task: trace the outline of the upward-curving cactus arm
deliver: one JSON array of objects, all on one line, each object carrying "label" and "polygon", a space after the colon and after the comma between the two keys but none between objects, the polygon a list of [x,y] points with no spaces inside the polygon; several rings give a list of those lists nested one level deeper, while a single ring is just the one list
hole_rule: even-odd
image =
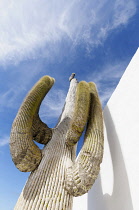
[{"label": "upward-curving cactus arm", "polygon": [[89,84],[90,90],[90,109],[88,122],[85,137],[84,144],[74,164],[70,167],[67,170],[65,181],[65,188],[71,195],[76,196],[82,195],[87,192],[91,188],[97,177],[100,169],[100,165],[102,161],[103,153],[103,143],[104,139],[103,134],[103,123],[102,110],[101,106],[97,92],[96,87],[94,83],[90,82]]},{"label": "upward-curving cactus arm", "polygon": [[41,151],[33,141],[33,138],[38,141],[41,142],[41,137],[43,137],[42,142],[47,143],[51,138],[52,134],[52,130],[49,128],[39,119],[38,112],[40,105],[43,99],[52,86],[54,82],[54,79],[48,76],[45,76],[41,78],[31,90],[25,99],[21,106],[13,123],[11,132],[10,141],[10,148],[13,161],[18,169],[22,171],[33,171],[39,164],[41,160]]}]

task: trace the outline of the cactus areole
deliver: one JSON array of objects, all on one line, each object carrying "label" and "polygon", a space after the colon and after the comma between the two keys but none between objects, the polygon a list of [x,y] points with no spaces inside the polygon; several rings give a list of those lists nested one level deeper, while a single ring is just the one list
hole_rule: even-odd
[{"label": "cactus areole", "polygon": [[[13,123],[11,131],[10,142],[10,149],[13,162],[20,171],[27,172],[31,172],[27,182],[15,206],[14,210],[72,210],[72,204],[73,196],[80,196],[87,192],[91,188],[97,177],[100,169],[100,165],[102,161],[103,153],[103,145],[104,141],[103,132],[103,120],[101,104],[99,98],[95,84],[91,82],[88,83],[84,81],[79,82],[74,78],[75,74],[70,80],[70,85],[63,110],[58,122],[55,128],[49,128],[46,124],[42,122],[38,114],[41,103],[43,99],[54,83],[54,79],[49,76],[42,77],[33,87],[24,100]],[[85,130],[84,143],[80,152],[76,158],[76,146],[78,141],[84,130]],[[41,151],[34,141],[44,144],[44,147]]]}]

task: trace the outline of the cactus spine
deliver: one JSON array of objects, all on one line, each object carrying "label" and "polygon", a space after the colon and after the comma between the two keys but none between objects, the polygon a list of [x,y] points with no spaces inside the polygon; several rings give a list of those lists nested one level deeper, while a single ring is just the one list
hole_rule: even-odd
[{"label": "cactus spine", "polygon": [[[88,192],[98,175],[103,154],[103,122],[101,106],[95,84],[91,82],[89,83],[83,81],[78,83],[76,79],[72,78],[70,81],[70,87],[66,99],[64,108],[58,123],[56,127],[52,129],[40,120],[38,113],[41,102],[54,83],[54,79],[48,76],[43,76],[36,84],[29,93],[23,102],[12,125],[10,144],[10,148],[13,161],[18,169],[21,171],[30,171],[31,173],[25,186],[19,198],[15,207],[15,210],[71,210],[73,196],[78,196]],[[86,129],[84,144],[77,158],[76,157],[76,145],[85,127]],[[34,142],[33,139],[36,141],[45,145],[41,151]]]}]

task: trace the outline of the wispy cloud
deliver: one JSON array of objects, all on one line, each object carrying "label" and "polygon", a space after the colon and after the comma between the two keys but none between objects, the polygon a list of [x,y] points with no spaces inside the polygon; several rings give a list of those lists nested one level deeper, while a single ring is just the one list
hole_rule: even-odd
[{"label": "wispy cloud", "polygon": [[[82,42],[86,44],[86,46],[92,46],[100,44],[107,36],[109,32],[122,24],[127,24],[129,20],[136,12],[136,0],[112,0],[114,1],[103,0],[100,2],[96,0],[81,1],[77,0],[58,0],[60,1],[55,0],[51,1],[45,0],[40,1],[36,0],[26,0],[22,1],[14,0],[1,0],[0,3],[0,64],[4,64],[8,62],[16,63],[22,60],[30,58],[34,58],[37,56],[53,57],[55,53],[59,52],[59,48],[64,39],[66,43],[70,43],[73,47]],[[43,50],[45,47],[45,53]]]},{"label": "wispy cloud", "polygon": [[97,70],[99,71],[94,72],[90,75],[89,75],[87,79],[88,81],[92,81],[96,83],[98,89],[102,104],[104,107],[106,104],[106,103],[112,94],[117,85],[125,70],[127,66],[129,61],[127,60],[123,61],[118,61],[120,62],[106,64],[101,71]]},{"label": "wispy cloud", "polygon": [[40,113],[39,113],[42,120],[45,122],[51,123],[55,119],[57,123],[57,121],[62,111],[62,107],[63,108],[66,96],[66,95],[65,91],[64,91],[60,89],[55,90],[57,89],[53,90],[49,93],[48,94],[43,101],[41,106],[40,109]]},{"label": "wispy cloud", "polygon": [[8,144],[9,144],[9,136],[5,136],[7,135],[3,136],[3,138],[1,135],[0,140],[0,147],[4,146]]},{"label": "wispy cloud", "polygon": [[16,107],[17,103],[17,98],[19,94],[20,94],[22,90],[21,89],[18,93],[17,88],[12,88],[8,90],[7,91],[0,94],[1,98],[0,105],[0,109],[1,107],[0,112],[4,111],[3,110],[3,108],[11,108]]},{"label": "wispy cloud", "polygon": [[[43,65],[40,61],[33,63],[26,62],[21,65],[17,66],[17,68],[14,68],[14,71],[10,71],[9,70],[8,75],[6,71],[3,73],[5,73],[3,77],[1,74],[1,83],[0,98],[1,98],[0,103],[0,112],[3,112],[3,109],[8,108],[16,109],[20,104],[27,93],[32,87],[37,80],[33,81],[34,78],[37,78],[37,76],[40,72],[43,67]],[[48,72],[47,72],[48,74],[50,73]]]}]

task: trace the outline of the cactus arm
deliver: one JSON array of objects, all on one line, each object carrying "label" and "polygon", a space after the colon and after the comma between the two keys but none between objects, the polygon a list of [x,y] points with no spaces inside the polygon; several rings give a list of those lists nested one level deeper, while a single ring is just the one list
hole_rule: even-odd
[{"label": "cactus arm", "polygon": [[91,187],[95,181],[98,175],[100,168],[100,163],[102,162],[103,152],[103,143],[104,139],[103,134],[103,121],[101,104],[100,103],[96,88],[94,83],[90,82],[89,84],[90,90],[91,99],[90,101],[91,103],[89,115],[89,118],[86,131],[84,144],[74,164],[70,167],[67,170],[65,181],[65,187],[68,192],[69,193],[74,196],[78,196],[82,195],[87,192]]},{"label": "cactus arm", "polygon": [[[54,82],[54,79],[48,76],[45,76],[41,78],[31,90],[25,99],[21,106],[13,123],[11,132],[10,141],[10,149],[13,161],[18,169],[21,171],[33,171],[39,164],[41,160],[41,151],[33,141],[33,135],[36,135],[32,128],[34,127],[33,125],[34,119],[37,115],[40,105],[43,99],[52,86]],[[49,130],[49,137],[51,137],[51,129],[47,129]],[[39,124],[40,126],[40,121]]]},{"label": "cactus arm", "polygon": [[32,131],[33,139],[37,142],[41,144],[45,144],[45,146],[52,137],[52,129],[51,129],[43,122],[41,120],[38,114],[38,113],[34,116],[32,126]]},{"label": "cactus arm", "polygon": [[76,92],[75,103],[74,113],[73,118],[71,121],[69,129],[67,133],[66,140],[66,144],[70,146],[72,146],[76,144],[80,137],[81,136],[86,124],[88,117],[90,102],[90,98],[89,85],[87,82],[83,81],[82,81],[78,83]]}]

